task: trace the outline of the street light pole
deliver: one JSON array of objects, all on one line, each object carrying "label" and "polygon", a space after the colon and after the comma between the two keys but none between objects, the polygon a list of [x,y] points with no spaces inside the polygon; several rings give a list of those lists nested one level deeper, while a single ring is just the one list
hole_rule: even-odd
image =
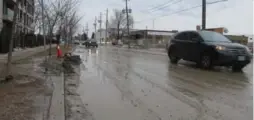
[{"label": "street light pole", "polygon": [[97,17],[95,17],[95,20],[93,26],[94,24],[94,38],[96,41],[96,31],[97,21]]},{"label": "street light pole", "polygon": [[206,28],[206,0],[202,0],[202,29],[205,30]]}]

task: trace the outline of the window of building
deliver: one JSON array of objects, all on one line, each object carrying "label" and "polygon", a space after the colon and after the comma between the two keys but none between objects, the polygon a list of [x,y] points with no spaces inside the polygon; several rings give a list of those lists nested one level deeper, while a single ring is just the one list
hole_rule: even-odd
[{"label": "window of building", "polygon": [[22,22],[23,18],[23,13],[20,9],[20,22]]},{"label": "window of building", "polygon": [[3,14],[7,15],[8,14],[8,10],[7,5],[5,1],[3,1]]}]

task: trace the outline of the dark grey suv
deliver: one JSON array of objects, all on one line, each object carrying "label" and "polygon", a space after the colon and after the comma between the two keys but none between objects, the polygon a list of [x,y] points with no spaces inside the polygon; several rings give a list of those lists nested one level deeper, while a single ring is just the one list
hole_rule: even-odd
[{"label": "dark grey suv", "polygon": [[232,66],[233,71],[239,71],[251,62],[251,54],[250,50],[246,46],[236,43],[232,43],[228,38],[221,34],[216,32],[208,31],[184,31],[176,34],[173,37],[168,43],[167,45],[168,55],[172,63],[176,63],[181,59],[189,61],[196,62],[198,66],[202,67],[203,68],[210,68],[216,65],[217,66]]}]

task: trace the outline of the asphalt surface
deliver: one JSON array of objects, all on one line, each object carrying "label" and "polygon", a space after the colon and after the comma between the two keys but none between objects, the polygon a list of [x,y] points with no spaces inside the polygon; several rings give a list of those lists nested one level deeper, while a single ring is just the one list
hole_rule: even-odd
[{"label": "asphalt surface", "polygon": [[253,83],[252,64],[248,65],[241,73],[234,73],[226,68],[216,68],[210,71],[207,71],[196,68],[194,64],[182,61],[177,65],[170,64],[167,56],[136,52],[112,47],[101,47],[97,49],[95,48],[90,49],[80,48],[76,49],[75,54],[80,54],[84,65],[81,66],[80,84],[78,88],[78,92],[87,109],[92,115],[95,120],[251,120],[253,117]]}]

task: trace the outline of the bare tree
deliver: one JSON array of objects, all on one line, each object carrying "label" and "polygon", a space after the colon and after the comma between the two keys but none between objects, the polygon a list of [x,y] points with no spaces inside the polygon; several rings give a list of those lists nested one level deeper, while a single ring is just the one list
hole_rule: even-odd
[{"label": "bare tree", "polygon": [[[40,0],[36,0],[35,2],[35,6],[34,23],[35,24],[34,29],[40,31],[41,25],[42,27],[42,22],[41,17],[45,16],[46,20],[45,23],[47,26],[45,27],[47,31],[47,37],[48,35],[51,40],[54,32],[56,32],[58,27],[62,25],[62,18],[66,17],[66,19],[70,19],[68,23],[69,27],[70,29],[71,27],[71,32],[69,33],[73,34],[77,28],[78,27],[77,25],[81,18],[76,15],[76,9],[78,4],[80,0],[45,0],[44,5],[45,9],[43,14],[41,8],[42,4]],[[15,38],[16,24],[18,12],[18,5],[20,2],[20,0],[17,0],[14,7],[13,23],[12,28],[10,35],[11,35],[9,45],[9,50],[8,54],[7,65],[6,76],[10,76],[11,75],[12,55],[13,47],[13,43]]]},{"label": "bare tree", "polygon": [[[67,17],[65,16],[71,17],[69,16],[76,12],[76,9],[78,4],[80,0],[45,0],[44,5],[39,1],[41,0],[37,1],[39,2],[40,6],[44,6],[44,14],[43,14],[46,20],[45,22],[46,24],[45,28],[47,32],[47,36],[50,38],[48,39],[52,40],[53,37],[55,32],[62,31],[59,29],[61,29],[63,24],[67,22],[66,21]],[[52,43],[50,40],[50,47],[51,49],[51,43]],[[51,55],[51,51],[49,51],[49,55]]]},{"label": "bare tree", "polygon": [[[109,28],[114,31],[110,31],[111,35],[112,33],[114,37],[115,36],[117,40],[120,39],[127,30],[127,19],[125,13],[124,14],[121,10],[115,9],[114,12],[113,16],[112,16],[109,24]],[[129,15],[129,28],[132,28],[134,22],[133,17],[134,16]]]},{"label": "bare tree", "polygon": [[39,1],[41,0],[35,0],[35,5],[34,18],[34,22],[33,20],[34,24],[34,31],[39,33],[40,34],[41,34],[42,26],[42,11],[40,2]]},{"label": "bare tree", "polygon": [[79,27],[78,25],[79,21],[83,18],[81,17],[80,17],[76,14],[76,10],[75,12],[71,13],[73,14],[67,15],[64,17],[64,21],[60,26],[61,29],[59,29],[65,41],[65,45],[66,47],[68,43],[72,43],[72,38],[73,36],[77,31]]},{"label": "bare tree", "polygon": [[9,44],[9,49],[7,63],[7,70],[6,77],[12,76],[11,75],[12,59],[13,44],[15,37],[15,33],[14,35],[16,28],[16,23],[18,11],[18,5],[20,1],[21,0],[17,0],[17,1],[14,6],[14,10],[13,21],[11,33],[10,32],[11,37],[9,41],[10,41]]}]

